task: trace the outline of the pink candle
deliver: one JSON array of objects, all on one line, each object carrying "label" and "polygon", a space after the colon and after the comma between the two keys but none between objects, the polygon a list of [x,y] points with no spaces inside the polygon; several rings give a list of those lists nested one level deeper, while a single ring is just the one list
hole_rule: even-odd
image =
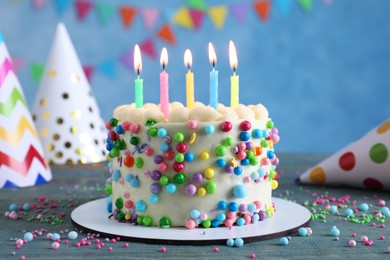
[{"label": "pink candle", "polygon": [[161,53],[160,62],[163,68],[163,70],[160,74],[160,109],[164,116],[166,121],[168,119],[169,109],[169,86],[168,79],[169,75],[168,74],[165,70],[165,66],[167,65],[168,61],[168,56],[166,48],[164,47]]}]

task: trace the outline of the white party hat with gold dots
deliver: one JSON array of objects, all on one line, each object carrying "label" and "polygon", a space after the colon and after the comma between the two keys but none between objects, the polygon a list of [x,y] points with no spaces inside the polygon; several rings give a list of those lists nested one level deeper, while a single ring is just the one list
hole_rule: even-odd
[{"label": "white party hat with gold dots", "polygon": [[0,31],[0,188],[13,188],[33,186],[51,181],[52,177],[50,169],[47,164],[44,157],[44,152],[41,144],[23,93],[23,91],[17,76],[5,43]]},{"label": "white party hat with gold dots", "polygon": [[104,123],[100,116],[100,112],[75,50],[65,27],[63,23],[58,24],[52,47],[45,69],[35,101],[33,109],[33,117],[39,132],[45,151],[47,159],[51,162],[57,164],[81,164],[99,162],[105,160],[105,136]]}]

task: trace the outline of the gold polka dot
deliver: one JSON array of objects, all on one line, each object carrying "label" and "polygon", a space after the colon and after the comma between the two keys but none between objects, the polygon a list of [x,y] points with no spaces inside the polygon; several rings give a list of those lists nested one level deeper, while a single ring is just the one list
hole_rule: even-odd
[{"label": "gold polka dot", "polygon": [[47,144],[47,150],[49,151],[53,151],[55,147],[54,144]]},{"label": "gold polka dot", "polygon": [[71,147],[71,143],[69,142],[65,142],[64,145],[66,148],[70,148]]},{"label": "gold polka dot", "polygon": [[82,157],[77,161],[82,164],[88,163],[87,162],[86,158]]},{"label": "gold polka dot", "polygon": [[76,126],[72,126],[70,129],[70,132],[73,134],[77,133],[78,130]]},{"label": "gold polka dot", "polygon": [[71,117],[74,119],[80,119],[81,117],[81,112],[78,110],[73,110],[71,113]]},{"label": "gold polka dot", "polygon": [[326,176],[324,171],[322,167],[316,167],[309,173],[309,177],[312,182],[316,184],[324,184],[326,180]]},{"label": "gold polka dot", "polygon": [[40,101],[40,105],[43,107],[47,105],[48,104],[48,100],[46,99],[41,99]]},{"label": "gold polka dot", "polygon": [[382,134],[388,131],[389,129],[390,131],[390,120],[389,120],[385,122],[377,128],[377,132],[378,134]]},{"label": "gold polka dot", "polygon": [[67,159],[66,162],[66,164],[70,165],[74,164],[73,163],[72,159]]},{"label": "gold polka dot", "polygon": [[54,78],[56,75],[56,71],[54,70],[50,70],[48,74],[50,78]]},{"label": "gold polka dot", "polygon": [[79,137],[80,142],[84,144],[88,144],[91,143],[91,139],[92,139],[89,133],[85,132],[84,132],[80,134]]},{"label": "gold polka dot", "polygon": [[69,98],[69,94],[67,93],[63,93],[62,95],[63,99],[68,99]]},{"label": "gold polka dot", "polygon": [[62,152],[58,151],[59,152],[56,152],[55,156],[58,158],[62,158],[63,155]]},{"label": "gold polka dot", "polygon": [[63,119],[61,118],[57,118],[56,122],[58,123],[56,124],[60,124],[59,125],[63,123]]},{"label": "gold polka dot", "polygon": [[72,73],[71,76],[71,81],[74,83],[78,83],[80,81],[80,77],[75,73]]},{"label": "gold polka dot", "polygon": [[48,134],[49,132],[47,128],[42,128],[40,131],[40,133],[41,137],[45,138]]},{"label": "gold polka dot", "polygon": [[60,139],[60,135],[57,133],[56,132],[53,136],[53,140],[57,141],[58,140]]},{"label": "gold polka dot", "polygon": [[81,154],[82,149],[80,148],[76,148],[75,151],[75,153],[79,155],[80,154]]},{"label": "gold polka dot", "polygon": [[50,112],[46,111],[47,112],[44,112],[42,116],[44,120],[49,120],[51,116]]}]

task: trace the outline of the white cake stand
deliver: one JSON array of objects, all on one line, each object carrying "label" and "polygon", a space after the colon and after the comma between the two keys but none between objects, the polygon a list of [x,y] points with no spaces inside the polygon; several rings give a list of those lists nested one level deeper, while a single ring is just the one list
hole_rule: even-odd
[{"label": "white cake stand", "polygon": [[119,237],[123,240],[137,242],[160,244],[208,245],[213,244],[224,244],[228,238],[241,238],[246,242],[250,242],[274,238],[289,235],[295,232],[301,227],[309,224],[311,217],[311,213],[304,207],[295,203],[277,198],[272,198],[276,208],[275,214],[271,218],[252,224],[239,227],[235,226],[229,228],[225,227],[211,228],[200,228],[189,230],[185,228],[168,228],[136,226],[126,223],[120,223],[113,219],[108,218],[109,215],[106,210],[106,199],[104,198],[86,203],[73,210],[71,217],[73,224],[85,232],[99,233],[101,237]]}]

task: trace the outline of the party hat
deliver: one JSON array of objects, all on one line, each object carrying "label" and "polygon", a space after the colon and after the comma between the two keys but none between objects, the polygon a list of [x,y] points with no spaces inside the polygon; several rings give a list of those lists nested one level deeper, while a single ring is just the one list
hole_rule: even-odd
[{"label": "party hat", "polygon": [[52,179],[51,171],[44,159],[44,153],[21,87],[17,77],[1,32],[0,33],[0,188],[11,188],[32,186],[48,182]]},{"label": "party hat", "polygon": [[77,55],[66,29],[64,25],[61,23],[58,25],[50,53],[35,101],[33,108],[34,119],[39,130],[41,139],[44,145],[46,155],[51,163],[60,164],[94,163],[105,160],[105,133],[103,120],[101,119],[98,107],[89,84],[81,66]]},{"label": "party hat", "polygon": [[389,119],[369,132],[360,139],[350,144],[341,150],[302,174],[297,180],[298,183],[308,183],[322,185],[334,185],[341,186],[341,185],[372,189],[380,189],[390,190],[390,119]]}]

